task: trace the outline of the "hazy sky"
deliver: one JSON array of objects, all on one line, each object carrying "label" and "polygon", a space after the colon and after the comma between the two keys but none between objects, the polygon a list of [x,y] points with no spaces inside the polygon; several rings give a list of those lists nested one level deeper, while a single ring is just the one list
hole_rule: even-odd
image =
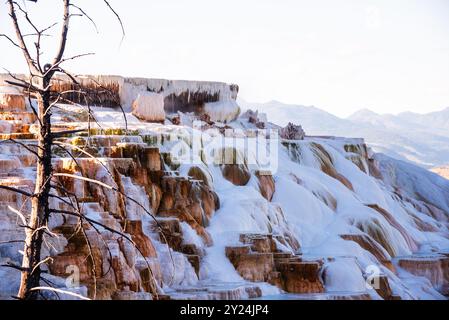
[{"label": "hazy sky", "polygon": [[[213,80],[240,84],[240,96],[249,101],[262,102],[274,99],[289,103],[312,105],[344,117],[361,108],[368,108],[381,113],[396,113],[407,110],[422,113],[449,107],[449,1],[445,0],[234,0],[166,0],[126,1],[110,0],[125,24],[126,36],[121,44],[120,26],[101,0],[77,0],[95,20],[99,30],[98,35],[89,21],[75,16],[71,24],[68,55],[85,52],[96,52],[95,56],[82,59],[68,66],[75,73],[96,73],[176,79]],[[16,72],[26,71],[22,56],[4,40],[0,40],[0,66]],[[41,26],[45,26],[61,17],[61,0],[39,0],[43,9],[36,11]],[[0,32],[11,32],[6,5],[0,1]],[[51,44],[43,49],[51,54],[54,49]],[[55,38],[49,38],[48,42],[56,42]],[[28,2],[29,9],[36,6]]]}]

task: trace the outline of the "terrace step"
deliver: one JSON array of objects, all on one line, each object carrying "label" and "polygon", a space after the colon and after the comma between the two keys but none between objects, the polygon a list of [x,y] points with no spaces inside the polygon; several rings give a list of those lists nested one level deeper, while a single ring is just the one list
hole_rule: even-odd
[{"label": "terrace step", "polygon": [[30,133],[8,133],[6,134],[0,134],[0,140],[8,140],[12,139],[17,140],[35,140],[36,138],[36,136],[34,134]]},{"label": "terrace step", "polygon": [[25,104],[13,105],[7,105],[0,103],[0,111],[1,113],[6,112],[22,112],[26,111],[26,107]]},{"label": "terrace step", "polygon": [[4,130],[6,131],[3,133],[29,133],[30,128],[30,124],[24,123],[22,121],[18,120],[0,120],[1,121],[9,125],[9,128]]},{"label": "terrace step", "polygon": [[282,236],[267,234],[260,234],[246,233],[239,236],[242,246],[230,246],[225,248],[225,253],[228,258],[240,275],[246,280],[255,282],[260,281],[268,282],[281,288],[288,292],[295,293],[317,293],[324,292],[324,286],[320,274],[323,263],[322,259],[307,261],[303,261],[302,256],[293,254],[289,252],[279,252],[277,248],[275,239],[283,241]]},{"label": "terrace step", "polygon": [[35,114],[32,112],[27,112],[21,111],[19,112],[4,112],[0,113],[0,120],[15,121],[20,121],[25,124],[30,124],[34,123],[37,119]]},{"label": "terrace step", "polygon": [[181,300],[230,300],[251,299],[260,298],[262,295],[262,290],[257,284],[245,283],[222,282],[206,283],[199,282],[197,285],[189,287],[188,286],[176,287],[171,291],[166,292],[170,295],[170,299]]},{"label": "terrace step", "polygon": [[428,254],[424,255],[414,255],[395,258],[397,266],[416,276],[421,276],[428,279],[436,290],[443,294],[447,293],[447,288],[449,285],[449,257],[443,254]]}]

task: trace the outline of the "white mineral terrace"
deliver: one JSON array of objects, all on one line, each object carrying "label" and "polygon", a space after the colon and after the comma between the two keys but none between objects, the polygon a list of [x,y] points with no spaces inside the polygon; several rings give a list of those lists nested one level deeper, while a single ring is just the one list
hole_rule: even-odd
[{"label": "white mineral terrace", "polygon": [[[262,126],[270,130],[277,127],[259,119],[237,118],[234,109],[220,109],[220,117],[229,120],[226,125],[211,118],[192,129],[193,115],[179,114],[178,125],[166,119],[160,123],[143,122],[127,111],[127,129],[122,113],[115,109],[94,107],[90,136],[75,133],[59,140],[65,144],[81,148],[99,159],[93,159],[80,152],[76,153],[77,164],[61,150],[55,150],[53,165],[56,173],[84,174],[116,187],[135,201],[96,185],[70,178],[54,179],[79,196],[84,215],[114,230],[123,231],[131,237],[136,247],[108,229],[87,227],[86,233],[96,253],[89,257],[84,238],[76,232],[77,219],[53,215],[49,226],[56,236],[47,238],[42,257],[51,256],[48,278],[60,288],[98,299],[425,299],[445,299],[448,292],[449,266],[449,182],[425,170],[372,152],[362,140],[330,137],[306,137],[302,140],[256,139],[255,130]],[[0,115],[0,184],[32,191],[35,172],[35,159],[26,149],[7,140],[12,137],[26,144],[34,143],[36,126],[29,110],[13,105],[2,107]],[[25,197],[0,189],[0,263],[20,263],[22,245],[19,241],[25,236],[16,211],[28,212],[30,204]],[[122,85],[164,87],[167,92],[201,88],[221,93],[223,100],[235,100],[234,91],[226,84],[181,82],[113,77],[101,81],[120,81]],[[79,107],[61,105],[53,113],[54,130],[87,128],[86,111]],[[17,292],[19,274],[12,268],[0,268],[0,298],[8,298]],[[276,164],[270,171],[265,168],[258,153],[241,143],[249,139],[262,151],[275,146]],[[66,288],[67,266],[79,267],[80,283],[74,288]],[[235,129],[238,134],[222,136],[223,128]],[[63,209],[67,204],[55,200],[52,205]],[[234,163],[220,163],[229,153]],[[94,285],[92,268],[98,278]],[[374,277],[374,287],[366,286]],[[155,287],[158,295],[149,294]],[[191,156],[183,159],[183,151]]]}]

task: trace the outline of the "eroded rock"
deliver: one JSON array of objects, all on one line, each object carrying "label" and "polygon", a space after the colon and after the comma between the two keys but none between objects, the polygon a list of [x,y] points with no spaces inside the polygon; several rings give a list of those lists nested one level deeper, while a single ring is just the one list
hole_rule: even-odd
[{"label": "eroded rock", "polygon": [[259,186],[261,195],[266,199],[269,201],[271,201],[275,191],[275,182],[271,174],[271,172],[261,171],[256,171],[256,176],[258,179]]},{"label": "eroded rock", "polygon": [[165,121],[164,96],[160,94],[151,92],[142,92],[138,94],[138,95],[132,106],[132,113],[138,118],[150,122],[158,122],[162,123]]},{"label": "eroded rock", "polygon": [[285,128],[280,129],[279,134],[282,139],[293,140],[303,140],[305,136],[305,132],[304,131],[300,125],[296,125],[292,123],[288,123],[288,124]]}]

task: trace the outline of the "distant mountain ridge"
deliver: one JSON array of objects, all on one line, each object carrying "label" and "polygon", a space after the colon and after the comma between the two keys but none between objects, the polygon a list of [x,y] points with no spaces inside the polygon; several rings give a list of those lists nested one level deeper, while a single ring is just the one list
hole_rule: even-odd
[{"label": "distant mountain ridge", "polygon": [[436,173],[445,178],[449,180],[449,166],[442,166],[440,167],[436,167],[431,169],[432,172]]},{"label": "distant mountain ridge", "polygon": [[401,113],[397,115],[389,114],[379,114],[367,109],[360,110],[346,118],[340,118],[316,107],[288,104],[277,101],[272,101],[265,103],[249,103],[239,98],[239,103],[243,110],[250,109],[257,109],[261,112],[267,113],[269,119],[274,123],[280,125],[285,125],[289,122],[294,122],[302,125],[308,135],[330,135],[350,137],[363,137],[366,141],[375,151],[384,153],[398,159],[413,162],[425,168],[430,168],[449,164],[449,107],[439,111],[423,114],[408,112]]}]

